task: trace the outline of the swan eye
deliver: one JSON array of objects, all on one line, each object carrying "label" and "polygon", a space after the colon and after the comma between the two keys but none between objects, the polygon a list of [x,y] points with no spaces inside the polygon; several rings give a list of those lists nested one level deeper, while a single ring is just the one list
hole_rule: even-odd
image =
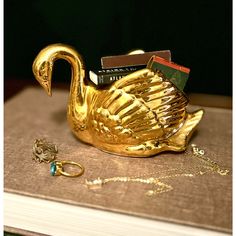
[{"label": "swan eye", "polygon": [[43,62],[39,70],[39,74],[45,81],[48,77],[48,73],[49,67],[50,67],[49,62],[45,61],[46,62]]}]

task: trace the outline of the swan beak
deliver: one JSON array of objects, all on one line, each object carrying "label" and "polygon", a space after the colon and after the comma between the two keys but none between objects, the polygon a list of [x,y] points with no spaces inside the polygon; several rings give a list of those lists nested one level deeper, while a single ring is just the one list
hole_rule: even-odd
[{"label": "swan beak", "polygon": [[45,83],[41,84],[45,91],[47,92],[48,96],[52,96],[51,84],[48,82],[43,82]]},{"label": "swan beak", "polygon": [[51,95],[52,97],[51,84],[51,74],[47,75],[47,74],[43,77],[44,76],[40,74],[40,65],[43,63],[39,63],[37,59],[37,57],[34,62],[32,67],[33,73],[35,78],[44,89],[50,97]]}]

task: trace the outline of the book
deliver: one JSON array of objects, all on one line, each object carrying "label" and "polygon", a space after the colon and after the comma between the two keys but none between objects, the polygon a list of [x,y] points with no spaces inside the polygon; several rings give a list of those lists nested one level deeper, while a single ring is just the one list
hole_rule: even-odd
[{"label": "book", "polygon": [[[4,110],[4,226],[12,232],[22,232],[26,235],[32,235],[32,233],[51,235],[138,235],[180,235],[227,235],[232,232],[232,178],[231,174],[232,160],[231,120],[232,116],[231,110],[205,107],[205,115],[198,127],[198,131],[190,141],[205,150],[206,157],[210,158],[214,164],[203,167],[200,159],[196,158],[187,152],[181,153],[163,153],[151,158],[134,158],[118,156],[103,152],[94,147],[81,142],[72,135],[66,120],[66,111],[68,92],[63,90],[53,90],[53,97],[48,97],[41,88],[28,88],[5,103]],[[81,177],[71,178],[50,175],[50,164],[36,162],[32,160],[32,146],[36,138],[45,138],[58,146],[57,160],[71,160],[79,163],[84,166],[85,172]],[[106,179],[107,183],[93,189],[87,184],[99,179],[102,180]],[[154,185],[144,181],[153,178],[158,178],[159,184]],[[189,110],[198,108],[195,106],[189,106]],[[230,171],[225,175],[221,175],[226,170]],[[200,172],[203,174],[195,175],[196,171]],[[149,195],[158,190],[157,194]],[[219,165],[217,169],[214,163]],[[134,180],[128,182],[124,180]]]},{"label": "book", "polygon": [[152,56],[154,57],[151,57],[146,67],[155,71],[159,70],[160,71],[180,90],[183,91],[186,83],[189,76],[190,69],[172,62],[166,60],[162,58],[157,56]]},{"label": "book", "polygon": [[131,54],[110,56],[106,56],[101,58],[101,63],[102,69],[118,68],[122,67],[146,65],[151,57],[154,55],[156,55],[165,59],[168,61],[171,61],[171,54],[170,50],[164,50],[162,51],[156,51],[148,52],[137,54]]},{"label": "book", "polygon": [[106,85],[113,83],[113,82],[118,80],[129,74],[145,67],[146,66],[138,66],[136,67],[126,67],[122,68],[106,69],[101,70],[89,71],[89,77],[91,81],[95,84],[99,86]]}]

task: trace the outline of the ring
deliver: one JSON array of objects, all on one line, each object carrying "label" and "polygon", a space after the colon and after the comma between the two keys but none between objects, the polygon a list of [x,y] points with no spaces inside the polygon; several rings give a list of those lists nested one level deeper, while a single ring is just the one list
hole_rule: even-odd
[{"label": "ring", "polygon": [[[81,176],[84,172],[84,168],[81,164],[71,161],[57,161],[59,160],[51,162],[50,167],[50,173],[52,176],[56,176],[61,175],[69,177],[76,177]],[[79,167],[80,171],[75,173],[69,173],[64,171],[64,165],[73,165]]]},{"label": "ring", "polygon": [[34,141],[33,148],[33,156],[34,154],[33,160],[35,160],[39,162],[39,163],[43,162],[48,163],[54,160],[55,159],[58,152],[58,149],[56,145],[52,143],[46,141],[46,139],[37,139]]}]

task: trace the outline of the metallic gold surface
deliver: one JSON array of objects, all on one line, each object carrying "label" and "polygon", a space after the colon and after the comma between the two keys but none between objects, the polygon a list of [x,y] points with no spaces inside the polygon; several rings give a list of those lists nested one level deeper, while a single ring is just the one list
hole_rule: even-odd
[{"label": "metallic gold surface", "polygon": [[33,64],[33,70],[35,77],[48,94],[51,96],[51,85],[52,73],[54,62],[58,59],[65,59],[71,64],[72,74],[68,106],[67,115],[68,120],[73,133],[81,140],[107,152],[122,155],[136,157],[144,157],[154,155],[164,151],[182,151],[186,149],[189,140],[194,130],[201,119],[203,114],[203,109],[190,114],[186,110],[188,100],[184,94],[178,90],[170,81],[166,79],[158,72],[154,72],[149,69],[142,69],[127,76],[107,87],[103,89],[98,89],[85,80],[85,70],[82,58],[75,49],[67,45],[61,44],[53,44],[43,49],[38,55]]}]

